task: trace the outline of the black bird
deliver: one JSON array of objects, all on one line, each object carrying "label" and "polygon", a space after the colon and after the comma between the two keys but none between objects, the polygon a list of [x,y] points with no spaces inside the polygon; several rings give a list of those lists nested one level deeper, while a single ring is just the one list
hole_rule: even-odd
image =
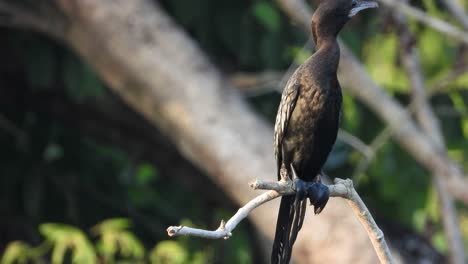
[{"label": "black bird", "polygon": [[311,25],[312,34],[316,47],[316,52],[301,65],[297,69],[289,80],[283,92],[276,119],[274,136],[275,156],[277,163],[278,179],[286,177],[294,178],[296,196],[282,196],[271,260],[271,264],[289,263],[293,245],[304,220],[307,197],[314,206],[315,214],[321,213],[329,198],[328,188],[321,183],[319,174],[329,154],[336,139],[338,131],[342,100],[341,89],[336,75],[340,56],[340,52],[336,36],[348,20],[362,10],[379,6],[376,2],[359,0],[322,0],[312,18]]}]

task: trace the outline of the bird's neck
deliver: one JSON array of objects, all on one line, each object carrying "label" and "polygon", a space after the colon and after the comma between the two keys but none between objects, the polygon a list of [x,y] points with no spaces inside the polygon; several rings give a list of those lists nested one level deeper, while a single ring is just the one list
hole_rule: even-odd
[{"label": "bird's neck", "polygon": [[318,51],[322,49],[325,49],[332,50],[336,48],[338,48],[338,53],[339,51],[338,44],[336,36],[330,35],[332,36],[318,36],[318,37],[314,39],[314,41],[316,45],[316,50]]},{"label": "bird's neck", "polygon": [[336,74],[339,62],[340,56],[340,49],[337,40],[335,36],[329,36],[327,37],[320,37],[315,40],[316,46],[316,52],[318,57],[322,60],[326,60],[325,68],[326,72],[332,74]]}]

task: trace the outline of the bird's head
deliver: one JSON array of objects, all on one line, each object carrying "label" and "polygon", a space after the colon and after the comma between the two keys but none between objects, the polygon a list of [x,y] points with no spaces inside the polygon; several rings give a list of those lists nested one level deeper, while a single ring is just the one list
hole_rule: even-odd
[{"label": "bird's head", "polygon": [[345,24],[354,16],[361,11],[370,8],[377,8],[378,6],[377,2],[365,0],[321,0],[312,18],[312,32],[316,41],[318,37],[336,36]]}]

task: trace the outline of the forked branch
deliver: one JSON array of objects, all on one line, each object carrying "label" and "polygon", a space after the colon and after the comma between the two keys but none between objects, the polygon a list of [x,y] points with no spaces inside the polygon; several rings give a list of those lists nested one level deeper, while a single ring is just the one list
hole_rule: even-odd
[{"label": "forked branch", "polygon": [[[179,236],[183,235],[200,237],[211,239],[227,239],[232,236],[232,232],[240,222],[248,216],[251,211],[267,202],[284,195],[295,195],[294,182],[289,180],[282,180],[277,182],[257,180],[249,185],[250,187],[257,190],[270,190],[251,200],[244,206],[239,209],[235,215],[226,222],[222,220],[220,226],[215,230],[206,230],[182,226],[170,226],[167,230],[169,236]],[[333,185],[328,185],[330,193],[330,197],[340,197],[346,199],[350,205],[352,210],[364,227],[369,237],[381,263],[385,264],[394,263],[390,250],[384,238],[384,234],[377,225],[368,209],[354,188],[352,180],[348,179],[345,180],[336,178]]]}]

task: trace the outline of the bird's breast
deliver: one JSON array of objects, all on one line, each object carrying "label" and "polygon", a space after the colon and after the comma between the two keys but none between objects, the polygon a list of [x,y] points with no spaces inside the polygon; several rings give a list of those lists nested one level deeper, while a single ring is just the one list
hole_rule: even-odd
[{"label": "bird's breast", "polygon": [[323,165],[336,139],[338,127],[340,109],[341,103],[337,103],[341,100],[341,93],[338,89],[339,94],[335,94],[334,91],[317,89],[306,90],[302,89],[295,108],[292,114],[289,126],[284,142],[284,147],[290,155],[291,162],[297,166],[299,170],[307,174],[304,178],[318,172]]}]

